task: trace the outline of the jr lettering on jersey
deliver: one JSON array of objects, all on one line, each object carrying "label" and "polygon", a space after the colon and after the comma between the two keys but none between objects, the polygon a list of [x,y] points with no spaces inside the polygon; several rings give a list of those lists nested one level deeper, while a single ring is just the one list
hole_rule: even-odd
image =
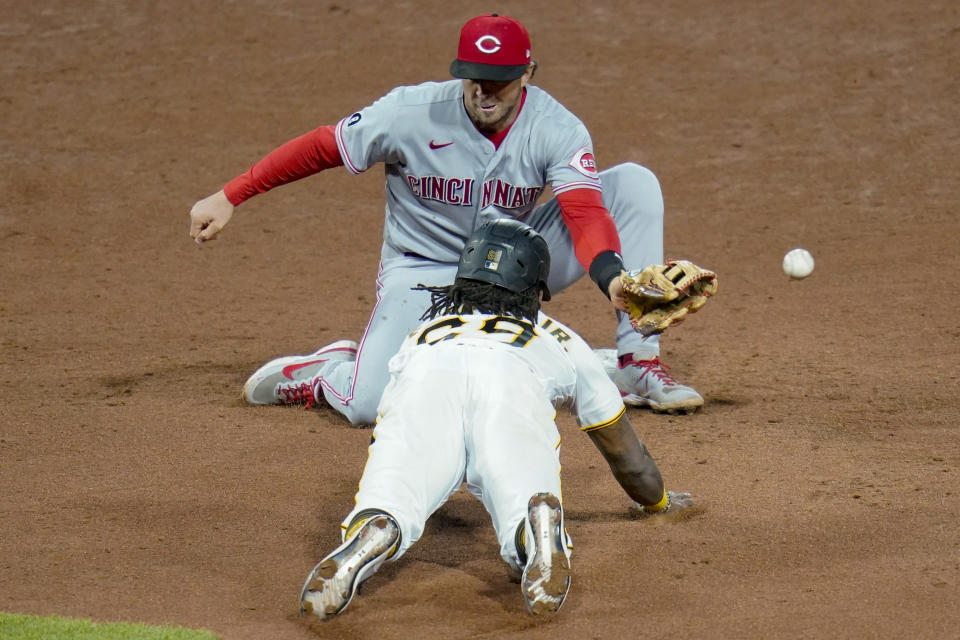
[{"label": "jr lettering on jersey", "polygon": [[556,324],[551,319],[547,318],[539,326],[555,338],[560,345],[566,350],[567,346],[565,343],[571,340],[571,336],[561,327],[557,326],[552,329],[550,327]]}]

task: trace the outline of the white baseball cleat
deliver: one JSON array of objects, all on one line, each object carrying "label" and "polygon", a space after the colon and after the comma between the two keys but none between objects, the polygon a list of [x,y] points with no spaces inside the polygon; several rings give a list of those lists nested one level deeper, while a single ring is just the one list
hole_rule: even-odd
[{"label": "white baseball cleat", "polygon": [[529,612],[535,615],[558,612],[566,597],[571,582],[571,571],[565,536],[561,503],[557,496],[550,493],[538,493],[531,497],[528,503],[528,518],[529,528],[526,542],[527,552],[527,561],[522,574],[521,585],[523,596]]},{"label": "white baseball cleat", "polygon": [[594,351],[603,362],[609,376],[617,385],[623,398],[624,403],[631,406],[648,407],[657,412],[674,414],[695,412],[704,404],[703,397],[691,387],[680,384],[668,372],[667,366],[655,356],[651,359],[636,359],[632,356],[618,358],[614,349],[595,349]]},{"label": "white baseball cleat", "polygon": [[314,567],[305,582],[300,595],[300,615],[313,614],[322,621],[342,612],[352,599],[361,583],[375,572],[391,554],[399,542],[400,530],[395,520],[387,514],[380,514],[373,517],[361,526],[356,533]]},{"label": "white baseball cleat", "polygon": [[309,407],[315,403],[314,388],[322,366],[329,361],[355,361],[358,347],[356,342],[349,340],[341,340],[323,347],[311,354],[281,357],[268,362],[252,374],[245,383],[243,389],[243,397],[248,403],[256,405],[277,405],[304,404]]}]

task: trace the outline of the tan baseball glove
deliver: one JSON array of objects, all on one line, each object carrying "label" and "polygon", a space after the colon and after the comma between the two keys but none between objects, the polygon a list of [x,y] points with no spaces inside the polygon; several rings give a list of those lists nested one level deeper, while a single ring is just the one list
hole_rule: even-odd
[{"label": "tan baseball glove", "polygon": [[715,294],[718,286],[716,273],[704,269],[687,260],[672,260],[663,265],[651,265],[643,269],[622,273],[620,277],[627,303],[631,323],[634,329],[645,336],[659,334],[672,325],[680,323],[688,314],[698,311],[710,296]]}]

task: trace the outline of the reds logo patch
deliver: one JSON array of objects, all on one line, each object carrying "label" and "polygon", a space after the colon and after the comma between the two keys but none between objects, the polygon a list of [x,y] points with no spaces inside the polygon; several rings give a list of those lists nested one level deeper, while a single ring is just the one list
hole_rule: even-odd
[{"label": "reds logo patch", "polygon": [[484,35],[475,42],[475,45],[480,52],[487,54],[492,54],[498,52],[501,48],[501,41],[493,35]]},{"label": "reds logo patch", "polygon": [[595,160],[591,150],[588,148],[581,148],[574,156],[568,165],[589,178],[597,178],[598,174]]}]

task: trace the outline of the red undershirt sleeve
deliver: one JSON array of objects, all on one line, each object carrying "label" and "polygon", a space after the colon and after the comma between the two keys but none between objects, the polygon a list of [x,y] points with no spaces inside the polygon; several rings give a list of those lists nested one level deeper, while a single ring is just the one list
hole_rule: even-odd
[{"label": "red undershirt sleeve", "polygon": [[582,188],[563,192],[556,195],[563,219],[570,232],[577,258],[606,296],[610,282],[623,269],[620,240],[614,221],[602,202],[601,192],[593,189]]},{"label": "red undershirt sleeve", "polygon": [[229,181],[224,187],[224,191],[229,201],[236,206],[258,193],[263,193],[275,187],[295,181],[327,169],[344,165],[336,141],[334,125],[320,127],[280,146],[255,164],[246,172]]}]

